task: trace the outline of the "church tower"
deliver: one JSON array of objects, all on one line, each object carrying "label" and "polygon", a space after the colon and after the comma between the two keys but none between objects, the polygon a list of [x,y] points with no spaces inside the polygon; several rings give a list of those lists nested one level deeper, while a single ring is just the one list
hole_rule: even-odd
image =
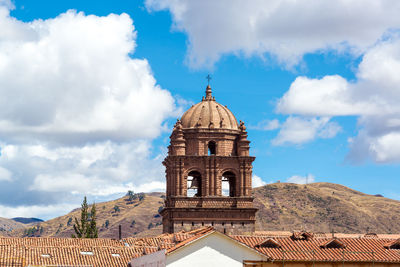
[{"label": "church tower", "polygon": [[168,154],[163,163],[166,168],[166,181],[167,185],[165,207],[161,212],[163,220],[163,232],[170,233],[205,226],[212,226],[221,232],[237,234],[255,232],[255,214],[257,210],[253,205],[252,188],[252,163],[256,157],[249,156],[249,143],[245,126],[243,122],[238,123],[235,117],[227,107],[218,103],[212,95],[212,88],[208,85],[206,89],[206,95],[201,102],[194,105],[184,113],[181,119],[177,121],[170,137],[170,145],[168,149]]}]

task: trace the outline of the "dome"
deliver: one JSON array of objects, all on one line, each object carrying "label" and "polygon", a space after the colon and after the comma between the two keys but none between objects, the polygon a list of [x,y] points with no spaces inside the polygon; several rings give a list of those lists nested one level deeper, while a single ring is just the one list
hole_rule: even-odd
[{"label": "dome", "polygon": [[201,102],[194,105],[188,110],[184,113],[181,119],[182,127],[185,128],[213,128],[220,129],[239,130],[238,124],[236,119],[232,112],[226,107],[216,102],[214,97],[212,97],[211,92],[211,87],[207,85],[206,92],[206,96]]}]

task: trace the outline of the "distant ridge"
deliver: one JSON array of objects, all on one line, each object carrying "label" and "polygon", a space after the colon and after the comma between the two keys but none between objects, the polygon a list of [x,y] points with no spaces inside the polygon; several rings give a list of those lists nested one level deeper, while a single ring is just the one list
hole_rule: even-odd
[{"label": "distant ridge", "polygon": [[17,229],[25,229],[23,228],[27,226],[23,224],[15,221],[14,220],[0,217],[0,236],[8,236],[11,234],[15,235],[14,231]]},{"label": "distant ridge", "polygon": [[326,182],[303,185],[288,183],[275,183],[260,187],[254,189],[255,205],[259,210],[257,214],[256,229],[271,230],[305,230],[315,232],[330,232],[332,231],[344,233],[379,233],[396,234],[400,233],[400,201],[389,199],[378,195],[368,195],[339,184],[327,183]]},{"label": "distant ridge", "polygon": [[32,218],[18,217],[14,217],[16,218],[12,218],[12,220],[25,224],[36,223],[43,222],[43,220],[38,218]]},{"label": "distant ridge", "polygon": [[[400,234],[400,201],[390,199],[377,195],[368,195],[338,184],[328,183],[315,183],[303,185],[288,183],[274,183],[253,189],[254,205],[258,208],[256,226],[256,231],[285,231],[302,230],[329,233],[333,230],[337,233],[366,233],[389,234]],[[118,238],[118,226],[122,225],[122,237],[138,236],[160,234],[162,230],[161,218],[158,212],[163,206],[165,194],[161,193],[149,193],[145,194],[135,194],[131,199],[127,196],[111,201],[96,204],[98,216],[97,225],[99,229],[99,237]],[[57,236],[70,237],[73,232],[73,217],[80,217],[80,209],[75,209],[68,214],[21,229],[14,228],[12,236]]]}]

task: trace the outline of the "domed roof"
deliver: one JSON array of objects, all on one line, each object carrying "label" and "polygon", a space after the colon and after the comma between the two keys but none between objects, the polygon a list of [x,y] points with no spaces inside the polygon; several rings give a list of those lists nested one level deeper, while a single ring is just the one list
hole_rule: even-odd
[{"label": "domed roof", "polygon": [[206,96],[201,102],[194,105],[188,110],[184,113],[181,119],[182,127],[185,128],[215,128],[235,130],[239,130],[238,124],[236,118],[228,108],[216,102],[214,97],[212,97],[211,91],[211,87],[207,85],[206,92]]}]

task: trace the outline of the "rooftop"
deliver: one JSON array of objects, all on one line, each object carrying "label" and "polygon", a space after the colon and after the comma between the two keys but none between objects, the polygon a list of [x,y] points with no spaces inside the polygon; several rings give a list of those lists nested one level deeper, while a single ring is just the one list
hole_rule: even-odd
[{"label": "rooftop", "polygon": [[[67,265],[74,266],[81,265],[104,266],[126,266],[131,259],[165,249],[168,254],[197,240],[215,231],[212,227],[203,227],[187,232],[182,231],[174,234],[162,234],[157,236],[140,238],[127,238],[120,240],[99,238],[95,239],[51,238],[18,238],[4,237],[0,238],[0,266],[12,263],[16,264],[37,265]],[[331,233],[283,232],[259,232],[253,235],[232,235],[231,238],[265,255],[272,261],[292,261],[375,262],[400,263],[400,242],[399,235],[386,235],[364,234],[351,235],[335,233],[333,238]]]}]

